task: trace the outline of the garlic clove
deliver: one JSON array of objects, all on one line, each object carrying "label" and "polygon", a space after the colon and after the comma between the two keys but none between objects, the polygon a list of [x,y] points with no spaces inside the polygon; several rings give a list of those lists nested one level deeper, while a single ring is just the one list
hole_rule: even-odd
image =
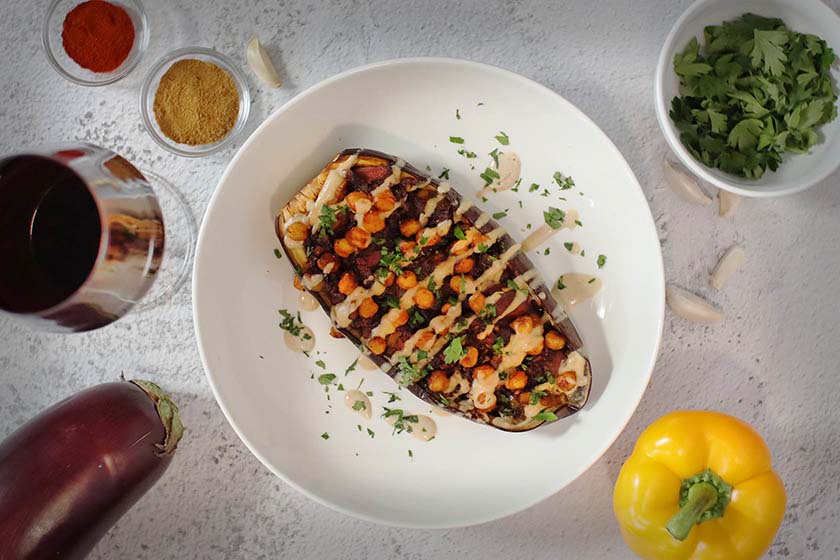
[{"label": "garlic clove", "polygon": [[268,54],[260,42],[258,35],[254,34],[249,41],[246,48],[246,57],[249,65],[254,72],[263,82],[272,87],[282,87],[282,80],[276,68],[272,62]]},{"label": "garlic clove", "polygon": [[738,195],[725,190],[719,190],[719,216],[725,217],[734,213],[740,205],[742,198]]},{"label": "garlic clove", "polygon": [[697,204],[704,205],[708,205],[712,203],[712,199],[704,192],[695,178],[689,174],[687,170],[680,164],[672,161],[667,156],[663,161],[663,166],[666,183],[671,190],[687,201]]},{"label": "garlic clove", "polygon": [[726,281],[736,272],[742,267],[745,259],[745,253],[742,247],[735,245],[727,250],[716,265],[710,277],[710,283],[713,288],[717,290],[721,290]]},{"label": "garlic clove", "polygon": [[674,313],[683,318],[693,322],[702,323],[714,323],[722,321],[725,317],[723,312],[704,299],[692,293],[672,285],[666,286],[666,299],[669,307]]}]

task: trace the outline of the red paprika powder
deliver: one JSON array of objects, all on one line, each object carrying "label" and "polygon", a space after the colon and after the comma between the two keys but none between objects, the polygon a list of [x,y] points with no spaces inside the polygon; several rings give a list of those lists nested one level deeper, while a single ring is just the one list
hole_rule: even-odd
[{"label": "red paprika powder", "polygon": [[94,72],[110,72],[119,67],[129,55],[135,39],[135,31],[133,23],[126,10],[119,6],[102,0],[88,0],[78,5],[67,14],[63,23],[62,40],[65,51],[80,66]]}]

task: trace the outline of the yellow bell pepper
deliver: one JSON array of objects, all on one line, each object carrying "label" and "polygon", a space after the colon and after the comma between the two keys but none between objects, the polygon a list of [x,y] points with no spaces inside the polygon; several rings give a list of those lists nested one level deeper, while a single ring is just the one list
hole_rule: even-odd
[{"label": "yellow bell pepper", "polygon": [[782,520],[786,505],[786,495],[782,481],[772,469],[770,452],[760,435],[744,422],[725,414],[701,411],[682,411],[669,414],[656,421],[641,434],[633,453],[622,468],[615,486],[613,506],[625,543],[644,560],[753,560],[759,558],[771,545]]}]

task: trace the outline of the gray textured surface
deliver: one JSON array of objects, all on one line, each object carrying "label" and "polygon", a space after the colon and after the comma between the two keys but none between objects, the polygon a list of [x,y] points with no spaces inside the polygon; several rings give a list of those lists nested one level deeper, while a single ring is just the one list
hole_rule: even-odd
[{"label": "gray textured surface", "polygon": [[[630,425],[603,458],[570,487],[517,516],[477,527],[447,531],[412,531],[379,527],[338,514],[306,499],[271,475],[240,443],[218,408],[206,383],[194,341],[188,288],[162,308],[131,316],[97,332],[69,337],[32,333],[0,317],[0,438],[51,403],[91,385],[116,378],[121,370],[158,381],[176,394],[190,431],[165,479],[102,540],[93,558],[185,559],[358,557],[363,558],[629,558],[611,513],[611,491],[617,472],[641,430],[658,416],[676,408],[709,408],[731,413],[755,424],[772,448],[776,466],[788,489],[789,509],[770,557],[833,558],[840,556],[840,451],[838,400],[840,257],[840,192],[837,174],[806,193],[773,201],[746,201],[733,219],[719,219],[713,211],[684,204],[664,188],[660,162],[666,148],[653,115],[652,83],[655,61],[665,34],[689,1],[581,1],[534,3],[422,2],[357,5],[346,0],[318,3],[259,1],[145,0],[152,24],[152,46],[138,69],[122,82],[103,88],[83,88],[64,81],[51,69],[40,49],[39,29],[47,1],[5,0],[0,28],[0,152],[62,139],[85,139],[110,148],[174,181],[201,216],[220,174],[237,146],[202,160],[180,159],[158,148],[142,130],[137,99],[142,78],[152,63],[169,49],[192,44],[213,47],[243,63],[244,42],[256,30],[281,64],[288,85],[279,91],[267,91],[248,73],[254,99],[249,131],[299,91],[337,72],[369,62],[404,56],[433,55],[469,58],[515,70],[556,90],[591,116],[618,145],[641,181],[656,217],[669,280],[701,291],[728,310],[729,320],[717,327],[694,326],[667,314],[662,350],[651,385]],[[735,241],[743,243],[748,253],[746,269],[720,294],[711,294],[704,281],[719,254]]]}]

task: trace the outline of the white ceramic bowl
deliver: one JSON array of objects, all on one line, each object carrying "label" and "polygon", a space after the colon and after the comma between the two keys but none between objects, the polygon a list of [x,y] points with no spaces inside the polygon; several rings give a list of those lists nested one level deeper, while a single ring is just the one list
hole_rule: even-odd
[{"label": "white ceramic bowl", "polygon": [[[682,162],[696,175],[717,187],[740,195],[752,197],[772,197],[799,192],[823,180],[840,165],[840,118],[820,128],[823,142],[814,147],[809,154],[784,153],[782,164],[776,172],[767,171],[760,180],[750,180],[707,167],[695,159],[681,143],[678,131],[669,116],[671,101],[678,93],[678,78],[673,69],[674,55],[682,50],[694,36],[703,44],[703,29],[709,25],[716,25],[749,12],[768,17],[780,17],[791,30],[818,35],[840,54],[840,16],[819,0],[698,0],[678,19],[667,37],[659,58],[655,79],[655,102],[658,121],[669,145]],[[835,63],[832,73],[837,81],[840,76]]]}]

